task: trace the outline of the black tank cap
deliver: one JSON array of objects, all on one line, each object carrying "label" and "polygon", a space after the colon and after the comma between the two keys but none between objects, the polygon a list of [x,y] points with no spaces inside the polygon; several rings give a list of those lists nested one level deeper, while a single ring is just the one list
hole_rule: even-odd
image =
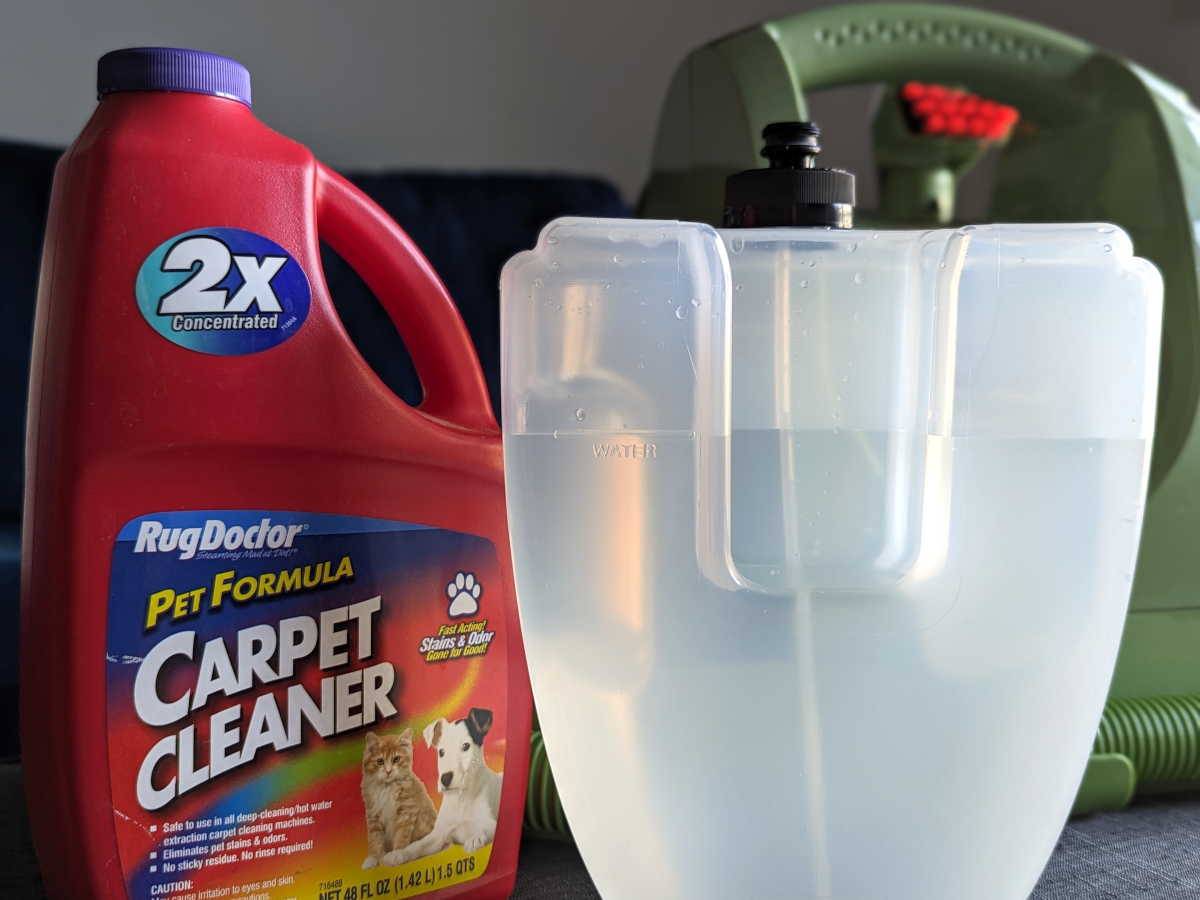
[{"label": "black tank cap", "polygon": [[764,147],[760,154],[769,161],[770,168],[749,170],[727,177],[726,182],[723,227],[736,228],[796,226],[803,227],[852,228],[855,197],[854,175],[843,170],[815,167],[815,157],[820,151],[818,126],[811,122],[777,122],[763,129]]}]

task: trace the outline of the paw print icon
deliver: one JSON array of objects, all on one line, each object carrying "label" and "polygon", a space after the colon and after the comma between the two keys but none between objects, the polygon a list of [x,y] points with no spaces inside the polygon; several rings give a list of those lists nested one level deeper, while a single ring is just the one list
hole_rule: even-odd
[{"label": "paw print icon", "polygon": [[475,615],[478,611],[479,605],[478,601],[483,587],[475,579],[473,573],[464,573],[460,571],[451,582],[447,585],[446,592],[451,601],[448,611],[448,615],[453,618]]}]

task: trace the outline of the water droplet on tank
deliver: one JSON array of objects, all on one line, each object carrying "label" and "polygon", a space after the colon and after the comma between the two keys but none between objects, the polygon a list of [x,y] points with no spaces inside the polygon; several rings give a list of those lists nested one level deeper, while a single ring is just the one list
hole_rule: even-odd
[{"label": "water droplet on tank", "polygon": [[547,239],[549,244],[557,244],[560,240],[555,236],[551,236]]},{"label": "water droplet on tank", "polygon": [[534,283],[535,287],[543,287],[545,282],[540,278],[535,278]]},{"label": "water droplet on tank", "polygon": [[814,267],[816,264],[816,260],[811,260],[807,263],[809,267]]},{"label": "water droplet on tank", "polygon": [[744,291],[744,285],[740,283],[736,285],[735,286],[735,291],[740,292]]},{"label": "water droplet on tank", "polygon": [[843,396],[839,394],[836,398],[839,402],[843,400]]},{"label": "water droplet on tank", "polygon": [[676,317],[681,320],[686,319],[688,315],[688,308],[682,305],[676,308],[675,313]]},{"label": "water droplet on tank", "polygon": [[854,277],[854,281],[858,284],[863,284],[865,281],[865,274],[861,272],[857,272]]},{"label": "water droplet on tank", "polygon": [[1112,248],[1111,245],[1105,244],[1104,247],[1104,251],[1107,252],[1111,252]]},{"label": "water droplet on tank", "polygon": [[575,416],[577,420],[582,421],[586,418],[586,411],[582,408],[578,408],[575,412]]},{"label": "water droplet on tank", "polygon": [[692,306],[697,308],[701,306],[701,301],[697,298],[693,298],[691,301]]},{"label": "water droplet on tank", "polygon": [[857,243],[851,242],[846,246],[847,252],[854,252],[857,248]]},{"label": "water droplet on tank", "polygon": [[668,298],[667,300],[668,304],[673,305],[675,302],[673,298]]},{"label": "water droplet on tank", "polygon": [[859,313],[855,312],[852,317],[854,322],[858,323],[859,319]]},{"label": "water droplet on tank", "polygon": [[619,265],[622,261],[622,257],[618,254],[613,256],[613,261]]},{"label": "water droplet on tank", "polygon": [[1088,448],[1088,452],[1090,453],[1094,452],[1094,447],[1089,446]]},{"label": "water droplet on tank", "polygon": [[804,329],[802,332],[802,336],[807,337],[809,334],[809,329]]},{"label": "water droplet on tank", "polygon": [[801,289],[809,287],[809,283],[807,279],[803,279],[800,281],[800,285]]},{"label": "water droplet on tank", "polygon": [[771,569],[770,571],[770,575],[774,576],[778,576],[780,573],[778,569]]},{"label": "water droplet on tank", "polygon": [[[833,429],[833,434],[837,435],[840,434],[840,427],[835,426]],[[818,515],[820,514],[819,512]]]},{"label": "water droplet on tank", "polygon": [[730,248],[732,252],[742,252],[744,245],[744,241],[740,238],[733,238],[730,243]]}]

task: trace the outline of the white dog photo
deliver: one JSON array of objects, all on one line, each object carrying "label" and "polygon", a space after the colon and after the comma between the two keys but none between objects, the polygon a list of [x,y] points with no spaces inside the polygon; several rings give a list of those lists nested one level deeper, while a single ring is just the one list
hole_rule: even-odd
[{"label": "white dog photo", "polygon": [[503,775],[488,768],[483,755],[483,741],[492,724],[493,715],[490,710],[471,708],[467,717],[453,722],[440,718],[429,724],[423,732],[426,744],[438,752],[438,790],[443,797],[433,830],[424,837],[406,847],[387,853],[383,860],[384,866],[397,866],[415,859],[437,853],[453,844],[460,844],[469,854],[493,841],[496,829]]}]

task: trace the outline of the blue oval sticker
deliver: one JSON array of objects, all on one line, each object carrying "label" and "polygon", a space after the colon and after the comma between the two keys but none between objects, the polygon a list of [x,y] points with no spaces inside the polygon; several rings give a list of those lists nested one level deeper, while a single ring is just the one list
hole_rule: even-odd
[{"label": "blue oval sticker", "polygon": [[287,340],[303,326],[309,312],[312,297],[309,282],[299,263],[282,247],[260,234],[236,228],[216,227],[182,233],[161,244],[144,260],[136,279],[136,296],[140,310],[149,324],[166,339],[192,350],[215,355],[240,355],[266,350]]}]

